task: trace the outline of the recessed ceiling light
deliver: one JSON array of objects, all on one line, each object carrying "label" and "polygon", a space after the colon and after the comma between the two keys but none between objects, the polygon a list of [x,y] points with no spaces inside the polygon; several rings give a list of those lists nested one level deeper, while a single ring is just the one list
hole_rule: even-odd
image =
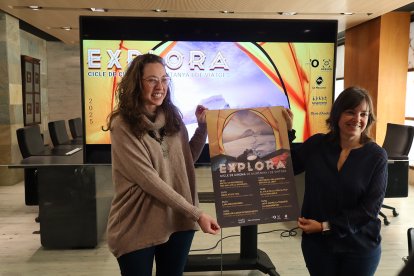
[{"label": "recessed ceiling light", "polygon": [[155,9],[152,11],[157,12],[167,12],[167,10],[163,9]]},{"label": "recessed ceiling light", "polygon": [[89,9],[93,12],[106,12],[109,10],[102,8],[91,8]]},{"label": "recessed ceiling light", "polygon": [[61,26],[63,27],[59,27],[64,30],[69,31],[73,28],[69,26]]},{"label": "recessed ceiling light", "polygon": [[279,15],[290,16],[296,15],[298,13],[296,12],[278,12]]},{"label": "recessed ceiling light", "polygon": [[341,15],[352,15],[355,13],[351,12],[342,12]]},{"label": "recessed ceiling light", "polygon": [[33,6],[28,6],[29,9],[34,10],[39,10],[43,7],[37,6],[31,5]]}]

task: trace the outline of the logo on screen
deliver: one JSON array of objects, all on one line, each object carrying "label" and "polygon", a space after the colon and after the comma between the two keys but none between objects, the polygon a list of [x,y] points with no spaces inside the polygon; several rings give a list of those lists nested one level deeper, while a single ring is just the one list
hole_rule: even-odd
[{"label": "logo on screen", "polygon": [[313,68],[317,68],[319,65],[319,60],[317,59],[312,59],[311,58],[310,63]]},{"label": "logo on screen", "polygon": [[316,84],[319,86],[323,83],[323,79],[320,75],[316,80]]},{"label": "logo on screen", "polygon": [[321,70],[324,71],[332,71],[332,63],[331,59],[323,59],[322,67]]}]

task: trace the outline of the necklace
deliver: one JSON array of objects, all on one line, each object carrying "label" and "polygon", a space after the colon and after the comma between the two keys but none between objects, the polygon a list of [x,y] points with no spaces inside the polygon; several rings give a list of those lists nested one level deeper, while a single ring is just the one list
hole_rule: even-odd
[{"label": "necklace", "polygon": [[160,144],[164,159],[165,158],[167,158],[169,152],[166,143],[164,143],[164,138],[166,134],[165,128],[164,127],[156,131],[152,130],[148,131],[149,136],[158,142]]}]

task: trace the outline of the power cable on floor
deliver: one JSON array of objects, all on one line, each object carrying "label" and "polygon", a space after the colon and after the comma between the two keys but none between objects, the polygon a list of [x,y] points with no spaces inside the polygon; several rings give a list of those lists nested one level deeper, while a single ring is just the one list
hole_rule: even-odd
[{"label": "power cable on floor", "polygon": [[[281,232],[280,235],[281,238],[292,237],[296,236],[297,235],[297,231],[296,230],[300,227],[295,227],[291,229],[278,229],[260,232],[258,232],[258,235],[263,234],[265,234],[275,232]],[[209,248],[199,249],[194,249],[190,250],[190,252],[194,252],[207,251],[215,249],[224,239],[226,239],[234,237],[238,237],[241,235],[239,234],[235,235],[231,235],[220,238],[214,246]]]}]

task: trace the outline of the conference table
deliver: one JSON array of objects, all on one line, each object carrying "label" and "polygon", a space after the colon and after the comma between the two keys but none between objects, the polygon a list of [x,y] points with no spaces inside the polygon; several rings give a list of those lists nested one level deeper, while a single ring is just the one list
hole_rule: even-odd
[{"label": "conference table", "polygon": [[[9,169],[36,169],[38,190],[40,234],[42,247],[50,249],[95,248],[105,232],[109,210],[113,194],[111,168],[110,164],[84,164],[83,159],[83,150],[81,149],[71,154],[47,155],[31,156],[24,159],[19,163],[9,165]],[[70,151],[79,147],[79,145],[59,146],[59,151]]]}]

